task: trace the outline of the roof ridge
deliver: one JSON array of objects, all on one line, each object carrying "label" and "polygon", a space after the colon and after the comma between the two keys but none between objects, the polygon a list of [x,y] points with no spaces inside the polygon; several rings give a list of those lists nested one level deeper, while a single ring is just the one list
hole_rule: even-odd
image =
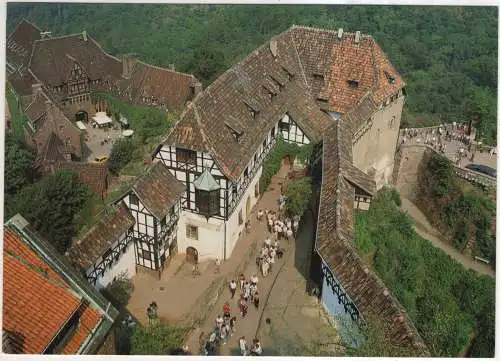
[{"label": "roof ridge", "polygon": [[121,60],[111,54],[107,53],[97,40],[94,39],[91,35],[87,34],[87,36],[99,49],[100,50],[101,50],[103,54],[119,62],[121,62]]},{"label": "roof ridge", "polygon": [[135,59],[137,62],[149,67],[169,72],[178,74],[185,75],[194,79],[199,80],[192,74],[190,74],[182,72],[177,71],[172,69],[159,66],[148,63],[139,59]]},{"label": "roof ridge", "polygon": [[[319,33],[323,32],[324,33],[329,33],[336,34],[338,33],[338,29],[325,28],[321,28],[304,25],[295,25],[295,24],[287,30],[300,29],[307,30]],[[360,34],[362,38],[373,38],[371,34],[365,33],[361,32],[360,30]],[[352,36],[356,34],[356,32],[348,32],[344,31],[342,36],[347,35]]]},{"label": "roof ridge", "polygon": [[[80,245],[82,241],[86,239],[90,234],[92,232],[96,230],[98,226],[102,225],[111,217],[117,214],[123,206],[122,207],[123,202],[117,203],[112,203],[107,206],[98,213],[95,217],[100,220],[94,224],[89,230],[80,237],[81,241],[75,245]],[[74,244],[68,251],[68,254],[75,246]],[[129,214],[130,212],[128,209],[127,211]]]}]

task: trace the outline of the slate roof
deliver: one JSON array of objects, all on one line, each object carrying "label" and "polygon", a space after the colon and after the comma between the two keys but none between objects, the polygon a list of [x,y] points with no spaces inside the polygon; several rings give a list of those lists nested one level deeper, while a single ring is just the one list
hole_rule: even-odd
[{"label": "slate roof", "polygon": [[8,62],[12,64],[21,65],[26,64],[31,54],[32,45],[36,40],[40,39],[40,34],[41,30],[35,25],[24,19],[16,26],[14,31],[8,37],[6,45],[6,57]]},{"label": "slate roof", "polygon": [[33,50],[29,65],[32,72],[42,81],[45,86],[52,87],[60,85],[66,82],[75,60],[82,66],[91,80],[110,80],[115,81],[120,78],[122,70],[122,64],[118,59],[106,53],[94,39],[87,34],[86,41],[83,33],[58,37],[54,37],[38,40],[33,43]]},{"label": "slate roof", "polygon": [[[234,182],[238,179],[252,156],[271,128],[287,112],[313,142],[319,141],[325,129],[331,121],[320,109],[346,113],[346,119],[351,122],[351,131],[356,131],[378,107],[379,103],[402,89],[404,83],[371,36],[362,35],[359,46],[355,46],[354,40],[355,34],[344,34],[340,42],[335,31],[298,26],[294,26],[253,51],[249,56],[224,73],[202,93],[198,94],[182,115],[175,127],[166,137],[164,143],[178,147],[205,151],[211,154],[225,175]],[[357,81],[360,87],[352,88],[349,84],[349,80]],[[250,114],[250,108],[258,114],[254,119]],[[240,134],[237,138],[233,136],[234,131]]]},{"label": "slate roof", "polygon": [[86,270],[100,258],[105,251],[109,249],[117,242],[119,237],[125,233],[134,225],[135,219],[130,213],[125,204],[121,203],[112,213],[105,216],[100,219],[98,224],[88,231],[82,239],[69,250],[67,255],[73,264],[84,270]]},{"label": "slate roof", "polygon": [[[11,229],[7,226],[4,230],[3,281],[3,328],[10,332],[11,340],[21,352],[35,354],[43,352],[69,318],[79,307],[81,300],[66,282]],[[85,338],[96,325],[100,316],[94,309],[89,307],[86,316],[80,320],[82,325],[64,351],[75,353]]]},{"label": "slate roof", "polygon": [[166,216],[171,206],[179,199],[181,194],[185,191],[185,186],[174,177],[162,162],[157,162],[133,184],[132,189],[142,203],[151,213],[155,217],[160,220]]},{"label": "slate roof", "polygon": [[348,182],[344,165],[348,160],[349,155],[341,148],[348,146],[348,142],[342,140],[350,129],[345,129],[345,123],[341,120],[336,124],[332,125],[325,134],[323,141],[323,169],[320,201],[315,248],[355,304],[362,315],[371,314],[381,318],[386,324],[393,342],[402,346],[406,346],[414,352],[416,356],[429,355],[427,348],[421,339],[416,329],[398,301],[393,297],[384,284],[369,268],[361,259],[352,241],[354,237],[354,187]]},{"label": "slate roof", "polygon": [[[316,105],[314,99],[308,92],[298,56],[294,48],[292,34],[286,31],[272,40],[277,50],[275,60],[268,42],[254,51],[246,58],[223,74],[203,92],[198,94],[182,115],[180,120],[172,131],[165,139],[165,143],[185,148],[208,151],[213,157],[226,176],[234,181],[238,179],[255,151],[263,141],[265,136],[276,123],[278,119],[288,112],[291,117],[305,132],[312,141],[319,141],[323,130],[328,125],[329,119]],[[238,140],[233,136],[232,129],[242,133]],[[253,118],[250,110],[256,111],[257,115]],[[270,93],[276,94],[271,100]]]},{"label": "slate roof", "polygon": [[71,162],[64,161],[58,163],[56,168],[60,170],[71,170],[75,171],[81,181],[89,186],[91,192],[99,196],[104,199],[106,195],[108,184],[108,180],[110,176],[106,163],[93,163]]},{"label": "slate roof", "polygon": [[[129,79],[123,79],[119,81],[119,94],[126,97],[134,103],[145,104],[153,106],[165,106],[169,109],[182,109],[187,101],[193,94],[194,86],[198,81],[193,75],[155,66],[136,60],[134,63],[132,72]],[[153,103],[148,102],[148,98],[152,99]],[[143,98],[147,99],[144,102]]]}]

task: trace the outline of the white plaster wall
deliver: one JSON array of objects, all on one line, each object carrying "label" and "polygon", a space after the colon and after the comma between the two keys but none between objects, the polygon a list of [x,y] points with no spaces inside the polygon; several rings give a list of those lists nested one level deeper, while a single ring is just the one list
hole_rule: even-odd
[{"label": "white plaster wall", "polygon": [[111,269],[105,271],[104,276],[98,277],[96,283],[95,288],[99,290],[107,286],[111,282],[113,281],[113,278],[119,276],[122,272],[126,273],[128,278],[134,277],[136,273],[135,264],[135,255],[133,241],[130,241],[127,246],[127,249],[125,253],[120,255],[118,262],[114,261]]},{"label": "white plaster wall", "polygon": [[[251,211],[256,204],[258,199],[255,195],[255,185],[259,182],[262,172],[262,165],[256,172],[254,176],[243,196],[240,200],[238,205],[230,216],[227,222],[226,229],[226,235],[227,239],[226,244],[226,257],[229,258],[236,244],[239,237],[240,232],[244,231],[244,224],[248,217],[246,213],[246,202],[248,197],[250,197],[251,207]],[[240,210],[243,210],[243,222],[240,226],[238,223],[238,215]]]},{"label": "white plaster wall", "polygon": [[[353,162],[355,166],[368,173],[374,172],[373,176],[378,190],[385,185],[390,183],[394,164],[394,158],[402,112],[404,101],[404,96],[401,96],[392,103],[376,112],[372,115],[373,123],[371,127],[353,146]],[[395,119],[391,125],[391,120],[394,115]]]},{"label": "white plaster wall", "polygon": [[[223,259],[224,222],[222,219],[209,218],[208,222],[206,217],[182,210],[181,213],[178,224],[177,239],[179,253],[185,253],[188,247],[194,247],[198,252],[199,260],[212,259],[218,258]],[[198,240],[189,239],[186,235],[186,225],[198,226]]]}]

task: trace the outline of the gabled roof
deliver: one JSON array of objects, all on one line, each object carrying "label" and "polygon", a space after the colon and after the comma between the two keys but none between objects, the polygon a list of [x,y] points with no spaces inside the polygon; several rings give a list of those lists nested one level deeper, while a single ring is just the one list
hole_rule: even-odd
[{"label": "gabled roof", "polygon": [[80,33],[72,35],[48,38],[35,41],[33,45],[33,51],[29,65],[33,73],[47,86],[51,87],[60,85],[67,81],[67,76],[70,72],[75,60],[86,70],[89,77],[93,80],[101,79],[102,80],[110,79],[116,81],[120,78],[122,70],[122,64],[118,59],[104,52],[100,46],[92,37],[85,33]]},{"label": "gabled roof", "polygon": [[64,155],[67,150],[66,146],[63,141],[56,136],[55,133],[51,132],[44,145],[42,149],[37,153],[36,164],[41,166],[47,162],[53,162],[64,161],[65,159]]},{"label": "gabled roof", "polygon": [[105,251],[111,248],[118,240],[118,238],[128,231],[134,225],[135,220],[123,203],[120,203],[112,213],[105,216],[100,219],[98,224],[88,231],[86,235],[71,248],[67,254],[68,257],[75,266],[79,267],[85,271],[101,257]]},{"label": "gabled roof", "polygon": [[345,123],[341,118],[337,123],[332,125],[325,134],[323,142],[322,180],[315,249],[341,284],[362,315],[372,314],[380,317],[387,326],[393,343],[408,347],[414,351],[416,356],[424,356],[429,354],[427,349],[416,329],[398,301],[393,297],[384,284],[369,268],[361,259],[353,243],[354,235],[354,186],[348,182],[344,165],[348,162],[349,154],[344,147],[348,147],[348,142],[341,140],[351,131],[344,127]]},{"label": "gabled roof", "polygon": [[71,162],[64,161],[57,164],[56,168],[62,170],[71,170],[75,171],[81,181],[87,185],[88,185],[91,192],[101,197],[102,197],[106,194],[108,183],[109,171],[105,163],[93,163]]},{"label": "gabled roof", "polygon": [[41,29],[40,29],[25,19],[21,19],[23,20],[18,24],[13,32],[9,36],[7,40],[6,52],[7,62],[18,65],[22,65],[26,64],[31,53],[33,43],[40,38]]},{"label": "gabled roof", "polygon": [[[129,100],[135,103],[146,104],[153,106],[165,106],[169,109],[182,109],[194,90],[194,85],[198,82],[194,76],[190,74],[182,73],[172,70],[151,65],[135,59],[130,79],[123,79],[119,81],[119,91],[122,95],[131,94]],[[152,98],[154,102],[150,104],[141,100],[144,99]]]},{"label": "gabled roof", "polygon": [[[405,85],[403,80],[387,58],[380,47],[371,36],[362,34],[360,37],[359,46],[355,45],[355,34],[344,32],[340,40],[337,31],[299,26],[294,26],[290,30],[293,34],[298,53],[309,83],[315,97],[328,100],[331,111],[345,113],[358,103],[367,92],[372,92],[374,102],[378,104],[389,97],[398,93]],[[358,81],[357,87],[352,85],[348,81]],[[322,81],[317,81],[317,75],[323,76]],[[390,74],[392,81],[385,74]]]},{"label": "gabled roof", "polygon": [[356,104],[348,111],[344,114],[342,116],[343,119],[351,124],[351,127],[355,133],[372,115],[378,108],[376,104],[373,99],[373,95],[370,90],[366,95],[362,97],[360,101]]},{"label": "gabled roof", "polygon": [[[294,114],[292,117],[306,133],[312,142],[320,140],[323,129],[329,124],[329,117],[320,111],[308,90],[290,32],[285,32],[273,39],[276,49],[276,59],[271,50],[268,42],[254,51],[246,58],[222,75],[204,91],[196,96],[172,131],[165,140],[166,144],[187,148],[207,151],[213,156],[225,175],[234,181],[238,179],[256,150],[264,140],[265,136],[282,116],[289,111]],[[272,86],[277,93],[271,100],[268,90]],[[233,135],[235,129],[242,134],[237,140]],[[249,107],[255,112],[253,117]],[[233,129],[225,124],[234,125]]]},{"label": "gabled roof", "polygon": [[178,200],[186,187],[176,179],[162,162],[156,162],[149,170],[134,183],[132,189],[138,197],[143,205],[150,211],[153,216],[160,220],[166,216],[171,206]]},{"label": "gabled roof", "polygon": [[[22,353],[42,353],[70,317],[80,306],[82,299],[59,274],[55,271],[23,241],[21,237],[8,227],[4,230],[3,281],[3,327],[14,336],[14,342],[22,346]],[[82,326],[74,337],[78,336],[81,340],[67,346],[70,353],[75,353],[85,338],[96,325],[101,317],[96,310],[89,308],[86,318],[81,319]]]}]

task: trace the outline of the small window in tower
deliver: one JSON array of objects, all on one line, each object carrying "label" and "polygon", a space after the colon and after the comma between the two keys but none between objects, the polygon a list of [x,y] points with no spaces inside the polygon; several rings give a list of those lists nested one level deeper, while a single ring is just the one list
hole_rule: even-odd
[{"label": "small window in tower", "polygon": [[348,80],[349,87],[354,89],[359,88],[359,81],[357,80]]}]

